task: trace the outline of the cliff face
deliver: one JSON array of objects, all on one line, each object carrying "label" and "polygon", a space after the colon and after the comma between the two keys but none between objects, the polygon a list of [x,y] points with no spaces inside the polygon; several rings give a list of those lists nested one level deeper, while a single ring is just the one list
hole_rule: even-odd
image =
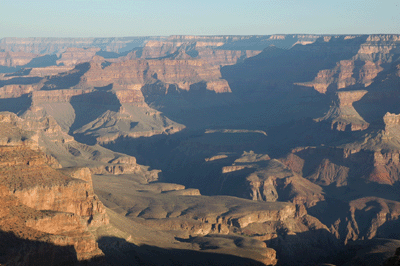
[{"label": "cliff face", "polygon": [[[65,247],[69,246],[73,248],[75,253],[75,258],[68,252],[56,255],[56,248],[49,250],[35,250],[36,245],[18,246],[12,252],[14,253],[23,248],[50,256],[58,263],[87,260],[103,255],[94,238],[89,232],[87,228],[107,224],[108,220],[103,205],[94,194],[90,174],[82,174],[90,170],[81,169],[69,171],[74,178],[52,168],[48,165],[49,159],[44,153],[38,150],[37,139],[29,133],[16,127],[14,122],[7,119],[2,119],[1,126],[2,135],[12,134],[14,141],[3,144],[0,148],[1,203],[0,227],[3,232],[13,233],[17,238],[51,244],[57,246]],[[21,264],[28,259],[32,264],[36,257],[26,250],[22,255],[9,258],[2,256],[12,264]],[[22,132],[16,136],[14,132]]]}]

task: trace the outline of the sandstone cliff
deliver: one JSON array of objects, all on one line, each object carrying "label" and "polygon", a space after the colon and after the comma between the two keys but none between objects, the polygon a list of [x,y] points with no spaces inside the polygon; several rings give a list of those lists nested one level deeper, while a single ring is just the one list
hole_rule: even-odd
[{"label": "sandstone cliff", "polygon": [[[16,246],[12,252],[16,254],[24,249],[27,253],[12,257],[1,257],[7,259],[6,263],[23,266],[25,262],[34,263],[36,252],[40,252],[53,258],[53,264],[87,260],[103,255],[96,242],[94,236],[89,233],[88,227],[100,226],[109,223],[104,207],[94,194],[90,173],[82,174],[89,169],[76,170],[70,169],[68,175],[52,168],[48,165],[49,159],[44,153],[38,150],[37,137],[17,127],[10,116],[6,114],[1,121],[1,135],[8,135],[14,139],[2,144],[0,151],[1,193],[2,197],[0,225],[3,232],[13,233],[17,238],[33,241],[37,241],[63,247],[73,247],[76,255],[75,259],[72,253],[57,254],[56,248],[49,250],[37,250],[34,244],[26,246]],[[14,132],[21,132],[15,136]]]}]

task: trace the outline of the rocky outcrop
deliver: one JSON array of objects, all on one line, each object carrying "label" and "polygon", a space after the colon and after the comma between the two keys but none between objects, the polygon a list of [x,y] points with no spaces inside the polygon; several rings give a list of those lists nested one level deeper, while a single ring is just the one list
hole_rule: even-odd
[{"label": "rocky outcrop", "polygon": [[399,172],[400,170],[399,156],[400,150],[399,119],[398,115],[387,113],[383,119],[385,126],[385,130],[380,130],[373,134],[366,134],[363,140],[356,142],[343,145],[343,148],[350,153],[355,154],[365,152],[370,154],[370,158],[363,163],[367,165],[373,166],[371,172],[366,175],[367,180],[378,183],[391,185],[400,180]]},{"label": "rocky outcrop", "polygon": [[312,182],[322,186],[327,186],[331,184],[335,184],[338,187],[347,185],[347,178],[349,174],[349,168],[345,166],[333,164],[329,159],[323,159],[321,163],[318,167],[314,173],[307,177]]},{"label": "rocky outcrop", "polygon": [[348,208],[348,212],[345,217],[342,217],[335,221],[331,226],[332,233],[334,234],[346,244],[351,241],[366,239],[371,239],[375,237],[382,238],[390,238],[391,233],[398,227],[396,223],[398,219],[400,206],[399,202],[384,199],[375,197],[363,197],[349,202]]},{"label": "rocky outcrop", "polygon": [[400,113],[399,115],[393,114],[388,112],[388,114],[387,112],[383,118],[383,121],[385,125],[385,133],[388,134],[395,133],[392,131],[396,131],[400,125]]},{"label": "rocky outcrop", "polygon": [[[293,171],[303,176],[312,182],[320,186],[329,186],[333,184],[337,187],[346,186],[349,181],[349,173],[353,168],[363,163],[370,163],[372,159],[371,154],[358,154],[358,156],[353,155],[347,158],[342,149],[337,149],[326,147],[306,147],[306,148],[294,150],[285,157],[280,159],[278,159]],[[360,173],[361,176],[364,173]]]},{"label": "rocky outcrop", "polygon": [[335,68],[331,69],[324,70],[320,70],[315,78],[312,82],[307,83],[303,83],[300,85],[311,86],[316,90],[321,93],[325,93],[329,90],[338,90],[346,88],[350,86],[358,84],[366,87],[370,85],[373,81],[373,79],[384,69],[380,66],[382,63],[381,61],[375,62],[369,61],[347,60],[343,60],[338,62]]},{"label": "rocky outcrop", "polygon": [[[269,202],[280,201],[289,201],[301,205],[305,205],[308,207],[314,206],[317,202],[324,200],[322,188],[306,179],[301,176],[301,171],[295,172],[284,164],[276,159],[271,159],[268,155],[256,154],[252,151],[248,152],[244,152],[242,156],[236,160],[232,166],[223,167],[222,172],[224,176],[223,180],[232,180],[242,179],[243,185],[247,187],[247,190],[243,190],[234,195],[252,199],[256,201],[265,201]],[[222,185],[222,190],[226,189],[230,186],[229,182],[225,181]],[[228,193],[234,193],[233,190]]]},{"label": "rocky outcrop", "polygon": [[353,102],[359,101],[368,91],[362,90],[358,91],[341,91],[336,93],[336,98],[333,102],[333,104],[330,109],[325,116],[314,120],[317,122],[325,121],[331,124],[331,129],[335,129],[339,131],[354,131],[363,130],[367,129],[369,125],[356,111],[353,106]]}]

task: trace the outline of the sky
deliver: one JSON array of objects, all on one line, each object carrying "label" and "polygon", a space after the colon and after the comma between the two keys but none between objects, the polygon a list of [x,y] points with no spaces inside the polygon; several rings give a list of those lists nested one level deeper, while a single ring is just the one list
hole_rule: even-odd
[{"label": "sky", "polygon": [[0,0],[0,38],[7,37],[109,37],[142,36],[195,35],[258,35],[281,34],[372,34],[385,33],[400,34],[400,0],[267,0],[261,1],[217,0],[205,0],[199,1],[187,0],[36,0]]}]

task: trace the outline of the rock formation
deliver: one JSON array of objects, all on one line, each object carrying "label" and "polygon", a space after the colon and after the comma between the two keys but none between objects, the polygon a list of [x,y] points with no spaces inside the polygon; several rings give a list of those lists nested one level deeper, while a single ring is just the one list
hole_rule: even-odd
[{"label": "rock formation", "polygon": [[32,59],[37,57],[41,55],[32,53],[22,52],[10,52],[12,51],[5,52],[1,52],[0,50],[0,66],[12,67],[21,66],[28,64]]},{"label": "rock formation", "polygon": [[311,86],[320,93],[326,93],[328,89],[337,90],[345,88],[354,85],[359,85],[362,87],[368,87],[379,73],[384,70],[385,63],[391,63],[396,57],[400,53],[399,46],[400,43],[398,35],[371,35],[366,38],[365,42],[359,45],[359,49],[355,55],[350,59],[337,62],[335,68],[320,70],[315,78],[312,82],[303,83],[302,85]]},{"label": "rock formation", "polygon": [[88,49],[80,48],[67,48],[66,51],[61,54],[61,58],[57,60],[57,65],[72,66],[74,66],[80,63],[86,62],[90,61],[97,52],[100,51],[100,48],[86,48]]},{"label": "rock formation", "polygon": [[114,63],[106,67],[101,67],[104,62],[100,57],[95,57],[91,63],[89,71],[85,73],[82,79],[83,83],[79,86],[90,86],[101,87],[113,84],[113,88],[122,88],[126,89],[136,85],[144,85],[147,83],[153,83],[152,80],[159,80],[168,85],[174,85],[183,90],[189,90],[193,84],[205,82],[207,89],[217,92],[230,92],[229,86],[221,77],[219,66],[212,66],[203,60],[195,59],[182,59],[176,60],[172,59],[136,60],[129,60],[118,63]]},{"label": "rock formation", "polygon": [[153,39],[161,39],[164,37],[124,37],[120,38],[4,38],[0,40],[0,49],[2,49],[15,52],[22,51],[29,53],[44,54],[60,54],[69,48],[79,48],[96,47],[100,48],[104,51],[115,52],[124,51],[128,51],[138,46],[143,46],[146,41]]},{"label": "rock formation", "polygon": [[300,85],[312,86],[316,90],[321,93],[325,93],[329,90],[339,90],[354,85],[359,84],[365,87],[369,86],[373,81],[373,79],[384,69],[380,66],[382,63],[381,61],[375,62],[370,61],[348,60],[343,60],[338,62],[335,68],[331,69],[323,70],[319,71],[317,75],[313,81],[309,83],[303,83]]},{"label": "rock formation", "polygon": [[[0,227],[16,235],[1,234],[10,244],[15,238],[29,246],[28,251],[6,247],[13,258],[0,254],[1,263],[18,264],[22,254],[33,254],[46,249],[57,265],[61,260],[77,263],[101,254],[90,231],[95,234],[100,246],[112,264],[159,262],[152,255],[156,253],[174,264],[186,264],[172,254],[201,254],[204,262],[212,255],[222,259],[236,258],[241,261],[266,264],[307,265],[323,262],[338,264],[357,262],[361,256],[355,249],[377,238],[399,239],[397,224],[399,211],[398,190],[400,176],[399,79],[399,35],[272,35],[268,36],[174,36],[166,37],[29,39],[7,38],[0,40],[0,71],[13,73],[0,73],[0,109],[19,114],[0,113],[0,153],[3,202],[0,212]],[[95,192],[107,207],[111,223],[107,225],[107,217],[91,186],[92,173]],[[61,242],[66,257],[55,255]],[[334,101],[328,112],[324,114],[332,97]],[[148,163],[152,168],[137,164],[141,161]]]},{"label": "rock formation", "polygon": [[315,119],[316,122],[326,121],[331,124],[331,129],[335,129],[339,131],[344,131],[348,130],[352,131],[363,130],[367,129],[369,125],[356,111],[353,106],[353,102],[359,101],[368,91],[362,90],[357,91],[341,91],[336,93],[336,98],[333,102],[333,104],[330,109],[325,116],[321,118]]},{"label": "rock formation", "polygon": [[[132,185],[135,181],[127,179],[123,181],[124,189],[118,189],[119,184],[102,177],[96,177],[97,193],[106,206],[119,206],[116,210],[133,222],[158,230],[173,232],[180,237],[176,238],[185,243],[191,243],[193,249],[199,248],[205,251],[209,251],[211,243],[219,254],[235,254],[245,257],[253,258],[268,265],[276,263],[276,252],[268,247],[261,241],[279,241],[293,252],[298,252],[298,248],[292,247],[288,235],[302,242],[302,233],[308,231],[312,228],[321,232],[315,235],[321,246],[331,245],[334,241],[327,228],[315,218],[309,215],[303,206],[280,202],[259,202],[224,196],[217,196],[209,197],[197,195],[193,196],[178,195],[174,193],[157,192],[153,190],[149,193],[152,188],[145,184],[139,185],[136,189],[132,189]],[[231,238],[236,239],[235,246],[228,243]],[[306,249],[316,245],[311,241]],[[252,248],[253,252],[248,254],[247,250]],[[164,189],[176,189],[171,186]],[[125,196],[121,198],[121,191]],[[120,203],[124,201],[124,207]]]},{"label": "rock formation", "polygon": [[[243,183],[245,183],[248,189],[238,193],[244,193],[236,195],[258,201],[265,201],[269,202],[282,201],[289,201],[300,205],[304,204],[309,207],[314,206],[317,202],[325,200],[320,187],[303,178],[300,174],[296,173],[279,161],[275,159],[271,159],[268,155],[256,154],[252,151],[248,152],[244,152],[241,157],[235,160],[232,166],[223,167],[222,172],[224,180],[235,179],[241,178]],[[221,191],[229,190],[230,184],[224,182],[221,186]],[[227,193],[234,195],[233,190]]]},{"label": "rock formation", "polygon": [[[88,227],[96,227],[109,223],[104,207],[94,194],[92,184],[91,176],[88,169],[69,170],[70,175],[52,168],[48,164],[50,158],[38,149],[37,136],[16,126],[12,116],[2,113],[1,126],[2,146],[0,147],[1,197],[2,202],[0,223],[1,231],[15,235],[15,241],[23,241],[16,238],[28,241],[39,241],[44,244],[54,245],[53,249],[48,250],[36,249],[35,245],[19,246],[13,243],[9,245],[16,245],[9,255],[2,256],[2,262],[18,265],[27,261],[34,263],[44,260],[36,257],[41,253],[50,257],[55,264],[76,262],[92,259],[103,255],[97,244],[93,235],[88,231]],[[65,247],[69,246],[73,248],[76,255],[66,252],[58,254],[56,246]]]}]

